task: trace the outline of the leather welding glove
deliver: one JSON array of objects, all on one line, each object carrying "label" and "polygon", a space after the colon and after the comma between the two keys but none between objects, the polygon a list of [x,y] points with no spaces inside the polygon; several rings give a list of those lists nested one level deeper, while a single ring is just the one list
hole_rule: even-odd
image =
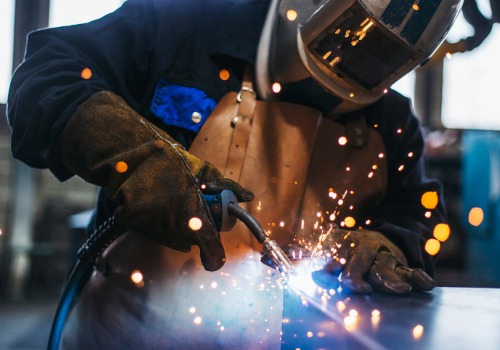
[{"label": "leather welding glove", "polygon": [[402,251],[384,235],[378,232],[369,230],[351,231],[340,229],[334,229],[323,237],[320,246],[325,254],[331,254],[331,260],[325,265],[324,269],[313,273],[313,278],[320,285],[339,286],[353,293],[370,293],[374,289],[379,292],[391,294],[409,294],[412,290],[419,291],[431,290],[435,285],[434,280],[420,268],[410,268]]},{"label": "leather welding glove", "polygon": [[[63,162],[67,169],[93,184],[106,187],[109,197],[119,205],[114,214],[117,223],[125,229],[137,231],[166,246],[181,251],[189,251],[192,245],[199,245],[202,264],[206,270],[213,271],[222,267],[225,261],[225,253],[216,227],[203,197],[203,193],[215,194],[227,189],[233,191],[239,201],[248,201],[253,199],[253,194],[232,180],[223,177],[221,173],[210,164],[201,160],[188,152],[165,132],[158,128],[131,109],[123,99],[110,92],[99,92],[92,96],[80,106],[64,128],[61,138],[61,150]],[[201,220],[201,228],[190,226],[190,221],[193,217]]]}]

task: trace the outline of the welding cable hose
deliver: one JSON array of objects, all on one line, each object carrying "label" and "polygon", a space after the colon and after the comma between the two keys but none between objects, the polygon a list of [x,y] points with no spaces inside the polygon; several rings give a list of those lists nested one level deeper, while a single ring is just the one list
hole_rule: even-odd
[{"label": "welding cable hose", "polygon": [[108,219],[93,232],[78,251],[78,258],[73,267],[70,273],[62,293],[58,307],[51,328],[47,349],[50,350],[58,350],[59,346],[65,324],[70,313],[80,293],[91,276],[95,268],[97,260],[108,246],[126,230],[116,224],[114,216]]},{"label": "welding cable hose", "polygon": [[[70,274],[60,300],[52,325],[47,350],[58,350],[62,334],[67,318],[79,295],[95,269],[97,260],[108,246],[126,230],[117,224],[113,215],[96,229],[89,237],[79,250],[77,260]],[[233,217],[241,220],[263,246],[265,254],[269,255],[274,267],[287,276],[294,272],[294,267],[288,258],[275,241],[270,239],[258,221],[249,213],[239,206],[235,195],[228,189],[215,196],[205,194],[205,199],[216,222],[218,231],[229,231],[234,225]]]}]

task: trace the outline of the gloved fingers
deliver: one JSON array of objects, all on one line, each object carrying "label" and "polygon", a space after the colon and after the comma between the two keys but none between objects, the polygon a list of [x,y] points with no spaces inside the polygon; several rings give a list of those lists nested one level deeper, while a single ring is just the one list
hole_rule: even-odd
[{"label": "gloved fingers", "polygon": [[367,282],[366,277],[375,259],[376,255],[376,251],[362,251],[358,252],[354,251],[350,259],[346,263],[341,278],[341,284],[343,288],[345,288],[354,293],[372,293],[372,286]]},{"label": "gloved fingers", "polygon": [[332,274],[327,271],[323,270],[318,270],[320,271],[316,271],[312,272],[312,278],[315,283],[322,288],[329,290],[330,289],[337,289],[340,285],[339,276],[334,274]]},{"label": "gloved fingers", "polygon": [[215,238],[208,239],[201,239],[197,244],[200,249],[200,256],[202,264],[207,271],[215,271],[220,269],[224,265],[226,260],[225,256],[225,252],[222,244],[219,237]]},{"label": "gloved fingers", "polygon": [[419,268],[410,268],[406,266],[401,266],[396,268],[396,272],[401,276],[411,285],[413,290],[418,291],[427,291],[432,290],[435,286],[435,282],[432,277],[429,276],[426,272]]},{"label": "gloved fingers", "polygon": [[202,170],[196,175],[196,180],[201,187],[202,185],[203,192],[210,194],[217,194],[225,190],[231,190],[235,195],[239,202],[247,202],[253,200],[254,194],[250,191],[246,189],[236,182],[228,178],[224,178],[222,174],[214,167],[210,164],[206,163]]},{"label": "gloved fingers", "polygon": [[407,294],[411,292],[412,286],[407,282],[405,277],[396,271],[402,266],[404,266],[395,256],[388,252],[381,252],[371,267],[368,276],[368,280],[375,290],[383,293],[392,294]]}]

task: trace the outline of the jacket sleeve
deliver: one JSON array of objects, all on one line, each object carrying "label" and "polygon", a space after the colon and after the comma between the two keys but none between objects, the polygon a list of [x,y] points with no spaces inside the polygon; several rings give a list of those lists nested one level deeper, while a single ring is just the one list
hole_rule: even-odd
[{"label": "jacket sleeve", "polygon": [[[422,268],[433,276],[434,258],[425,251],[425,244],[433,235],[433,230],[437,224],[446,222],[446,215],[440,183],[425,176],[423,155],[424,143],[421,126],[418,120],[413,113],[409,100],[396,93],[390,93],[384,99],[382,110],[377,111],[376,123],[385,142],[388,171],[388,185],[386,195],[382,203],[370,216],[372,222],[370,228],[381,232],[402,249],[408,260],[410,267],[418,267]],[[422,203],[422,195],[429,192],[432,197],[437,195],[438,201],[437,205],[424,207]]]},{"label": "jacket sleeve", "polygon": [[65,124],[80,104],[96,92],[104,90],[113,91],[122,96],[135,108],[139,102],[148,76],[148,36],[152,30],[146,6],[136,6],[134,2],[126,2],[120,9],[98,20],[84,24],[65,27],[44,29],[32,32],[28,36],[24,62],[15,71],[11,81],[7,105],[7,117],[12,130],[11,150],[14,157],[35,168],[49,168],[61,181],[73,175],[65,169],[60,159],[59,138]]}]

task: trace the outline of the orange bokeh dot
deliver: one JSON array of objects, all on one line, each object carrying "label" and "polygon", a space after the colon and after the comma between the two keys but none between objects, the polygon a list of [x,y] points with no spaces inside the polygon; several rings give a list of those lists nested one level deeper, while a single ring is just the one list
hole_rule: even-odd
[{"label": "orange bokeh dot", "polygon": [[124,161],[120,161],[115,164],[115,168],[117,172],[122,173],[126,172],[128,170],[128,166],[127,163],[123,162]]},{"label": "orange bokeh dot", "polygon": [[425,250],[428,254],[433,255],[435,255],[439,252],[441,244],[440,243],[437,239],[432,238],[428,240],[427,241],[425,245]]},{"label": "orange bokeh dot", "polygon": [[90,79],[92,76],[92,71],[88,68],[84,68],[81,72],[81,77],[86,80]]},{"label": "orange bokeh dot", "polygon": [[226,69],[222,69],[221,71],[220,69],[219,75],[220,79],[226,81],[230,78],[230,72]]},{"label": "orange bokeh dot", "polygon": [[450,234],[450,229],[449,225],[444,223],[441,223],[436,225],[433,231],[433,236],[438,240],[442,242],[444,242],[449,238]]},{"label": "orange bokeh dot", "polygon": [[438,201],[439,201],[437,192],[434,192],[430,191],[425,193],[424,193],[421,198],[421,204],[427,209],[434,209],[438,205]]},{"label": "orange bokeh dot", "polygon": [[484,218],[484,213],[482,209],[478,207],[474,207],[469,211],[468,218],[469,223],[473,226],[478,226],[483,222]]}]

